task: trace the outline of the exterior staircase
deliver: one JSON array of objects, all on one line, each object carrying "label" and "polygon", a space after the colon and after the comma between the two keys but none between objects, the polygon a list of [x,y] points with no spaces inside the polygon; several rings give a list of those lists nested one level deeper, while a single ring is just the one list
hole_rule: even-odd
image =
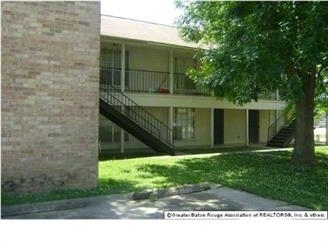
[{"label": "exterior staircase", "polygon": [[294,113],[293,115],[291,115],[285,119],[283,115],[278,118],[274,123],[272,123],[268,129],[268,140],[266,145],[272,147],[286,147],[290,146],[292,140],[293,140],[295,132],[296,125],[296,121]]},{"label": "exterior staircase", "polygon": [[107,84],[101,84],[100,89],[100,98],[99,105],[101,114],[132,135],[157,152],[162,153],[166,153],[172,155],[176,154],[173,145],[172,131],[169,127],[143,108],[138,105],[118,89]]}]

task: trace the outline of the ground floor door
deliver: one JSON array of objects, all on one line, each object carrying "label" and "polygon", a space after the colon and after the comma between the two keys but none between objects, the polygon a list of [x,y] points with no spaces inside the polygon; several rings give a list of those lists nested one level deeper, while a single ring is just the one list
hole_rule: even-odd
[{"label": "ground floor door", "polygon": [[214,109],[214,118],[213,116],[214,124],[214,145],[223,144],[224,144],[224,110],[222,109]]},{"label": "ground floor door", "polygon": [[249,131],[249,143],[259,143],[259,110],[249,110],[249,117],[248,121]]}]

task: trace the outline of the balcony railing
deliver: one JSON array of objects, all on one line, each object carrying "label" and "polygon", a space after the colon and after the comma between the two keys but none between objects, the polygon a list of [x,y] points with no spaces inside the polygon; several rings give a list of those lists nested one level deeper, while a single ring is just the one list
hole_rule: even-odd
[{"label": "balcony railing", "polygon": [[[170,72],[156,71],[143,70],[135,69],[125,69],[125,91],[139,92],[158,93],[170,93]],[[195,84],[186,74],[182,73],[173,73],[173,94],[194,95],[201,95],[210,96],[212,92],[208,89]],[[101,67],[100,76],[101,84],[105,85],[107,84],[117,89],[121,88],[121,69],[113,67]],[[276,93],[262,93],[258,95],[258,99],[271,100],[278,100]]]},{"label": "balcony railing", "polygon": [[175,73],[174,76],[174,93],[178,94],[193,95],[211,95],[211,91],[207,89],[197,85],[185,74],[183,73]]},{"label": "balcony railing", "polygon": [[[151,71],[134,69],[126,69],[125,72],[125,91],[141,92],[158,93],[170,93],[170,72],[155,71]],[[173,73],[173,86],[174,94],[197,95],[211,95],[210,91],[207,90],[196,85],[189,77],[182,73]],[[101,67],[100,77],[101,79],[101,84],[108,84],[116,88],[121,88],[121,68],[115,68]]]}]

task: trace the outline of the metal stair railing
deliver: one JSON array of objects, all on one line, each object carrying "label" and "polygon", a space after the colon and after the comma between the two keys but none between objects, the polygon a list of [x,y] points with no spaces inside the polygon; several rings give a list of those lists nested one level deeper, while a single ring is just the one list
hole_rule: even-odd
[{"label": "metal stair railing", "polygon": [[287,126],[294,120],[295,120],[295,113],[292,113],[288,115],[286,119],[284,114],[280,115],[268,128],[268,142],[282,129]]},{"label": "metal stair railing", "polygon": [[147,131],[151,134],[159,139],[166,144],[173,148],[172,131],[169,127],[146,110],[140,106],[128,97],[118,89],[108,84],[100,84],[100,98],[104,101],[110,105],[115,107],[118,111],[136,123]]}]

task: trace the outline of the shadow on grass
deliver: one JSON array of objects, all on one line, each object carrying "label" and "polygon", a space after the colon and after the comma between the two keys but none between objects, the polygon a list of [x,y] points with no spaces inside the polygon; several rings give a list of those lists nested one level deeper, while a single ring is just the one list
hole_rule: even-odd
[{"label": "shadow on grass", "polygon": [[325,154],[321,152],[317,152],[319,153],[316,153],[316,156],[318,160],[319,164],[328,166],[328,154]]},{"label": "shadow on grass", "polygon": [[[202,154],[219,153],[228,153],[240,151],[248,151],[257,150],[270,149],[270,148],[261,146],[257,147],[242,146],[238,146],[236,147],[227,147],[205,148],[196,148],[198,149],[192,148],[178,148],[176,149],[176,153],[186,155]],[[120,153],[108,151],[104,151],[100,153],[99,154],[99,161],[103,161],[118,160],[136,158],[148,157],[163,156],[168,155],[166,154],[149,151],[130,152],[124,153]]]},{"label": "shadow on grass", "polygon": [[139,167],[138,171],[151,177],[157,176],[163,178],[156,182],[162,186],[168,186],[188,184],[193,183],[209,182],[218,183],[233,188],[250,192],[265,197],[281,200],[315,209],[328,209],[328,194],[327,190],[328,176],[328,156],[320,153],[317,156],[320,163],[315,167],[300,167],[291,164],[291,152],[285,151],[265,153],[252,153],[232,154],[206,158],[180,159],[176,165],[146,164]]},{"label": "shadow on grass", "polygon": [[128,159],[135,158],[151,157],[156,156],[162,156],[167,154],[154,153],[144,152],[138,152],[136,153],[103,153],[99,154],[99,161],[103,161],[118,160]]},{"label": "shadow on grass", "polygon": [[[258,165],[258,163],[272,161],[272,156],[268,156],[262,153],[254,153],[250,154],[228,154],[219,156],[204,158],[200,158],[182,159],[177,161],[177,165],[170,165],[166,166],[161,164],[145,164],[138,167],[138,172],[142,172],[144,176],[148,172],[150,176],[158,176],[165,177],[165,180],[161,181],[163,184],[167,182],[171,184],[180,185],[192,182],[194,183],[207,182],[212,182],[219,183],[232,181],[236,182],[238,180],[244,182],[248,179],[252,179],[252,176],[256,176],[262,168],[267,168],[262,172],[272,173],[272,171],[276,169],[271,165]],[[282,155],[278,155],[275,161],[278,162],[287,158]]]},{"label": "shadow on grass", "polygon": [[179,153],[190,154],[197,154],[224,153],[229,153],[236,152],[247,151],[258,150],[271,149],[270,147],[262,146],[234,146],[236,147],[226,146],[223,147],[219,146],[221,147],[207,148],[196,148],[198,149],[192,148],[177,148],[177,152]]},{"label": "shadow on grass", "polygon": [[[203,182],[211,182],[221,184],[233,188],[250,192],[261,196],[285,201],[319,210],[324,210],[328,209],[328,193],[327,189],[328,177],[328,155],[323,153],[317,153],[318,165],[312,168],[302,167],[292,165],[290,161],[291,155],[291,151],[277,151],[277,152],[225,154],[219,156],[211,157],[188,158],[174,159],[167,158],[167,162],[163,162],[164,159],[149,159],[141,160],[139,165],[134,164],[130,166],[124,162],[118,162],[114,165],[124,165],[124,170],[120,172],[114,177],[109,175],[108,178],[99,179],[99,186],[91,190],[64,190],[43,194],[18,195],[16,194],[2,194],[2,205],[54,200],[120,193],[133,192],[148,188],[161,188],[187,184],[195,184]],[[129,175],[129,171],[130,173],[137,176],[137,178]],[[126,175],[118,177],[124,171]],[[150,182],[143,182],[145,180]]]}]

